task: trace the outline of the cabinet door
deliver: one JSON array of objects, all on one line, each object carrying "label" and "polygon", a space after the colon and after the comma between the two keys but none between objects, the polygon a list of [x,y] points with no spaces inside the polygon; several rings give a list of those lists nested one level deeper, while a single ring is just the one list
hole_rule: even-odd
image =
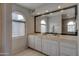
[{"label": "cabinet door", "polygon": [[42,52],[48,55],[53,56],[57,56],[58,54],[58,42],[56,41],[54,41],[50,39],[42,39]]},{"label": "cabinet door", "polygon": [[48,55],[48,40],[44,38],[42,40],[42,52]]},{"label": "cabinet door", "polygon": [[28,46],[31,48],[35,48],[35,41],[33,36],[29,36],[28,39]]},{"label": "cabinet door", "polygon": [[76,45],[71,44],[64,42],[60,42],[60,55],[63,56],[76,56],[77,55],[76,52]]},{"label": "cabinet door", "polygon": [[48,55],[53,56],[57,56],[58,54],[58,42],[53,40],[49,39],[48,44]]},{"label": "cabinet door", "polygon": [[35,49],[39,51],[41,51],[42,48],[41,43],[42,45],[41,38],[41,37],[36,36],[35,39]]}]

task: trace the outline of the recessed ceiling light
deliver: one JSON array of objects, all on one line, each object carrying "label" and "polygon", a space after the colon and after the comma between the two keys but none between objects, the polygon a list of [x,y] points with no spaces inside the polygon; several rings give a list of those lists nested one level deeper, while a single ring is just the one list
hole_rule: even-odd
[{"label": "recessed ceiling light", "polygon": [[48,10],[44,11],[47,12],[48,12]]},{"label": "recessed ceiling light", "polygon": [[59,5],[58,8],[59,9],[62,7]]}]

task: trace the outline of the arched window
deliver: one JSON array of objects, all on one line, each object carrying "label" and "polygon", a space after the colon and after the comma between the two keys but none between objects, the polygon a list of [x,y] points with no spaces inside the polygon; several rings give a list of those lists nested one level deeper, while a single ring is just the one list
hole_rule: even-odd
[{"label": "arched window", "polygon": [[45,20],[41,20],[41,24],[46,25],[46,24]]},{"label": "arched window", "polygon": [[12,20],[22,21],[26,21],[25,20],[22,14],[18,12],[13,12],[12,15]]},{"label": "arched window", "polygon": [[17,37],[26,35],[25,34],[25,20],[22,14],[18,12],[13,12],[12,15],[12,37]]},{"label": "arched window", "polygon": [[74,21],[71,21],[67,23],[67,28],[68,32],[75,32],[76,30],[76,25]]},{"label": "arched window", "polygon": [[46,32],[46,21],[45,20],[41,20],[41,32],[44,33]]}]

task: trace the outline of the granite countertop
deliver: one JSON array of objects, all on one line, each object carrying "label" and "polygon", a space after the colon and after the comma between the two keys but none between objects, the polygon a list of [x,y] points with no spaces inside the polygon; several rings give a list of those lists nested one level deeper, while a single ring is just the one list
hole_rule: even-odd
[{"label": "granite countertop", "polygon": [[33,33],[28,35],[34,35],[39,37],[43,39],[43,38],[46,39],[57,40],[57,41],[66,42],[73,43],[77,42],[77,36],[73,36],[63,35],[58,35],[46,34],[39,34]]}]

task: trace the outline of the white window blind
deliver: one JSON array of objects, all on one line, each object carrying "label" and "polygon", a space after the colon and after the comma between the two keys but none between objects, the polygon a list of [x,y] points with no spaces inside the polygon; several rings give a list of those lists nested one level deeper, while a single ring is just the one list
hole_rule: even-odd
[{"label": "white window blind", "polygon": [[12,24],[12,37],[17,37],[26,35],[25,34],[25,22],[23,21],[25,21],[24,17],[20,14],[14,13],[12,13],[12,21],[13,19]]}]

